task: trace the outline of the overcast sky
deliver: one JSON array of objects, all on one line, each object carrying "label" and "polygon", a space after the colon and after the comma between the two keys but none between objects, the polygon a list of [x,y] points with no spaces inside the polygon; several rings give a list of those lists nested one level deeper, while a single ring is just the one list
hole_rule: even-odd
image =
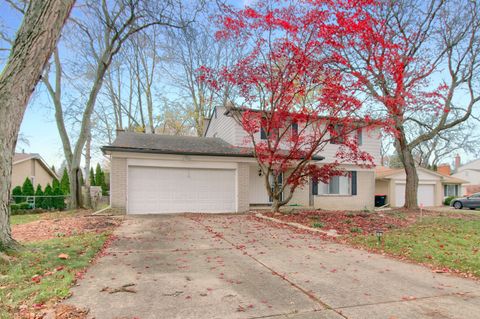
[{"label": "overcast sky", "polygon": [[[64,157],[60,139],[54,119],[54,111],[51,102],[42,85],[39,85],[31,100],[25,114],[21,127],[21,134],[28,140],[28,144],[19,142],[17,148],[19,152],[23,151],[31,153],[39,153],[46,161],[50,165],[54,165],[58,168],[62,163]],[[0,0],[0,30],[12,35],[19,26],[21,22],[21,15],[10,7],[6,2]],[[93,153],[92,166],[98,162],[102,163],[104,159],[97,147]],[[232,0],[232,3],[240,6],[253,4],[256,0]],[[5,51],[0,51],[0,68],[3,67],[7,54]],[[463,161],[472,160],[459,149],[459,153],[463,155]],[[0,41],[0,48],[5,46]]]}]

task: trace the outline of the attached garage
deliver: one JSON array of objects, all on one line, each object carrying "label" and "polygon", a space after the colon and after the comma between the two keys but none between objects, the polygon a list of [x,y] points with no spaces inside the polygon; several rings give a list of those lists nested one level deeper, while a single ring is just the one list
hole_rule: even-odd
[{"label": "attached garage", "polygon": [[205,138],[189,136],[174,136],[125,132],[119,132],[113,144],[102,148],[103,152],[111,157],[110,192],[110,206],[128,214],[203,213],[224,213],[243,212],[249,210],[249,167],[255,163],[252,153],[243,148],[235,147],[219,138]]},{"label": "attached garage", "polygon": [[186,212],[206,212],[215,213],[236,211],[235,188],[235,170],[231,169],[180,168],[170,167],[156,167],[128,166],[128,178],[127,213],[133,214],[173,213]]},{"label": "attached garage", "polygon": [[[435,206],[435,184],[419,184],[417,194],[418,200],[418,204],[426,207],[430,207]],[[396,207],[402,207],[405,203],[405,190],[406,184],[402,183],[396,185],[395,193]]]}]

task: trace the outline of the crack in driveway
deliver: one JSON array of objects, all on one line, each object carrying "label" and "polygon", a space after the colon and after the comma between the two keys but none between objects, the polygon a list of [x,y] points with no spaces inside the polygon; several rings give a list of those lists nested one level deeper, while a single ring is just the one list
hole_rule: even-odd
[{"label": "crack in driveway", "polygon": [[335,310],[335,309],[323,301],[312,293],[311,293],[304,288],[290,280],[285,276],[282,275],[272,268],[259,260],[252,255],[247,252],[243,249],[237,247],[235,243],[225,238],[224,234],[219,232],[214,231],[211,227],[207,226],[199,221],[190,217],[186,217],[201,225],[209,232],[215,234],[219,238],[220,238],[229,244],[234,248],[243,252],[247,256],[263,267],[270,271],[273,275],[278,277],[289,284],[293,287],[298,290],[304,294],[309,298],[317,303],[326,309],[333,311],[342,317],[348,319],[347,317],[340,312]]}]

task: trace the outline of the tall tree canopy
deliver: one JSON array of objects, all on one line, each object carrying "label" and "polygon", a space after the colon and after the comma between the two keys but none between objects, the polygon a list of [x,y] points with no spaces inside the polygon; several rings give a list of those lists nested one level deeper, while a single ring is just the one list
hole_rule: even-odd
[{"label": "tall tree canopy", "polygon": [[[276,211],[291,199],[296,188],[305,185],[310,178],[327,183],[332,176],[345,174],[339,166],[343,163],[354,163],[362,165],[373,165],[373,158],[358,147],[356,131],[361,127],[370,126],[374,123],[368,118],[360,118],[362,103],[355,96],[355,88],[360,84],[358,80],[348,76],[341,40],[346,37],[354,39],[365,32],[373,22],[368,12],[372,5],[372,1],[263,1],[239,11],[226,6],[225,14],[220,17],[220,29],[216,34],[217,39],[231,39],[240,47],[244,48],[249,53],[232,66],[218,69],[201,67],[198,76],[216,90],[229,86],[239,92],[239,97],[228,110],[249,136],[246,146],[252,147],[261,172],[264,176],[266,189],[273,202],[272,209]],[[332,162],[320,166],[311,161],[331,143],[339,146]]]}]

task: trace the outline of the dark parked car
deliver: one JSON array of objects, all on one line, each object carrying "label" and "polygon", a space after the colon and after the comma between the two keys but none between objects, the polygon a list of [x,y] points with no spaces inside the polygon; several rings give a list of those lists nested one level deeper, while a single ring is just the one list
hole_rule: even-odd
[{"label": "dark parked car", "polygon": [[472,210],[477,209],[475,208],[480,208],[480,193],[476,193],[469,196],[452,200],[450,205],[454,207],[456,209],[469,208]]}]

